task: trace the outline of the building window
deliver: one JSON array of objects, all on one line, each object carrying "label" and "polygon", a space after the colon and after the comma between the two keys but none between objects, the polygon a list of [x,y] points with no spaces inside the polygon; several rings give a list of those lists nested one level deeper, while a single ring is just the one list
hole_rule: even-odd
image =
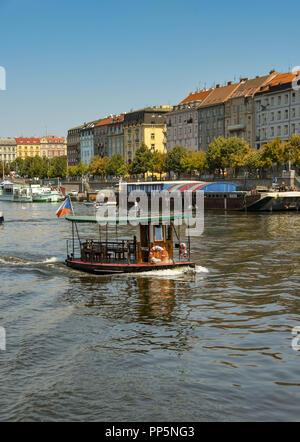
[{"label": "building window", "polygon": [[155,133],[151,133],[151,139],[155,139]]}]

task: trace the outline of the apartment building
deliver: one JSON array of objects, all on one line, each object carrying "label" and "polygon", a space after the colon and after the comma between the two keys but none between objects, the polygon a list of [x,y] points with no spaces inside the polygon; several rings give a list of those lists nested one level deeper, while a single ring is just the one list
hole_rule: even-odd
[{"label": "apartment building", "polygon": [[124,114],[112,117],[112,122],[108,125],[107,129],[108,149],[108,155],[110,159],[114,154],[120,154],[124,159],[125,157],[124,134]]},{"label": "apartment building", "polygon": [[149,107],[127,113],[124,116],[124,120],[123,124],[124,128],[124,140],[125,162],[129,164],[132,162],[136,151],[142,143],[146,144],[149,149],[161,152],[166,152],[166,124],[167,114],[172,110],[172,106],[164,105],[160,106]]},{"label": "apartment building", "polygon": [[218,84],[216,86],[211,92],[200,106],[198,106],[198,148],[206,151],[208,146],[214,138],[217,138],[221,136],[225,137],[225,104],[234,92],[239,87],[239,83],[235,84],[229,81],[225,87]]},{"label": "apartment building", "polygon": [[107,117],[97,121],[94,128],[94,156],[97,155],[101,157],[105,157],[109,156],[108,139],[108,132],[109,128],[113,121],[113,116],[109,116]]},{"label": "apartment building", "polygon": [[40,138],[40,153],[41,157],[50,159],[55,157],[56,156],[63,156],[67,155],[67,143],[65,138],[63,137],[47,136],[49,137],[44,137]]},{"label": "apartment building", "polygon": [[254,99],[255,105],[255,146],[257,149],[275,138],[279,138],[283,141],[287,141],[292,135],[300,135],[300,92],[299,87],[294,89],[293,84],[297,74],[289,72],[289,73],[278,74],[266,85],[257,92]]},{"label": "apartment building", "polygon": [[181,145],[195,150],[199,150],[198,123],[198,110],[199,106],[204,104],[213,91],[212,88],[208,90],[203,90],[191,93],[177,105],[173,107],[172,111],[167,116],[167,135],[166,133],[167,140],[166,147],[168,151],[176,145]]},{"label": "apartment building", "polygon": [[81,128],[80,131],[80,156],[82,163],[89,165],[91,159],[94,155],[94,128],[98,121],[94,121],[92,122],[84,123]]},{"label": "apartment building", "polygon": [[80,146],[80,132],[83,127],[83,125],[69,129],[68,131],[67,140],[67,158],[68,166],[77,166],[79,163],[81,159]]},{"label": "apartment building", "polygon": [[31,157],[40,156],[41,147],[40,138],[30,137],[32,138],[18,137],[16,138],[15,138],[17,145],[17,157],[24,159],[27,157]]},{"label": "apartment building", "polygon": [[0,162],[4,162],[5,165],[9,166],[11,162],[13,162],[17,157],[17,146],[16,139],[14,138],[0,138]]},{"label": "apartment building", "polygon": [[231,95],[229,99],[225,103],[225,138],[234,137],[239,137],[245,139],[251,147],[255,147],[256,138],[255,133],[255,118],[254,97],[261,87],[265,86],[278,74],[274,71],[271,71],[269,75],[253,78],[255,79],[241,78],[239,86]]}]

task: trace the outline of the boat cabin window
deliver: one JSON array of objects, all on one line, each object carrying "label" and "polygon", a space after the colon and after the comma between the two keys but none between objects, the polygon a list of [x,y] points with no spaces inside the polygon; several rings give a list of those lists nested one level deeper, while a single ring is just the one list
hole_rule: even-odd
[{"label": "boat cabin window", "polygon": [[154,226],[154,241],[163,241],[163,226]]}]

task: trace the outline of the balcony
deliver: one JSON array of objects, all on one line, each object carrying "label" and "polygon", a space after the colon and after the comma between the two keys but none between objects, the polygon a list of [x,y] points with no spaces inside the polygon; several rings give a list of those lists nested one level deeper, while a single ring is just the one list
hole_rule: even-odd
[{"label": "balcony", "polygon": [[229,125],[228,128],[229,131],[235,131],[244,130],[245,128],[245,124],[238,124],[234,125]]}]

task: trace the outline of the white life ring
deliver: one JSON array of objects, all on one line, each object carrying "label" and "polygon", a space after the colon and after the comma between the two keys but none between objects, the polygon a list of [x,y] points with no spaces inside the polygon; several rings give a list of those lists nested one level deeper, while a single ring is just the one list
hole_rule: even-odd
[{"label": "white life ring", "polygon": [[181,258],[186,259],[188,254],[187,253],[187,247],[185,243],[181,243],[179,247],[179,254]]},{"label": "white life ring", "polygon": [[[151,248],[149,256],[150,262],[155,264],[156,263],[161,262],[166,256],[166,254],[165,249],[159,246],[155,246]],[[154,252],[157,251],[161,252],[161,258],[155,258],[154,256]]]}]

